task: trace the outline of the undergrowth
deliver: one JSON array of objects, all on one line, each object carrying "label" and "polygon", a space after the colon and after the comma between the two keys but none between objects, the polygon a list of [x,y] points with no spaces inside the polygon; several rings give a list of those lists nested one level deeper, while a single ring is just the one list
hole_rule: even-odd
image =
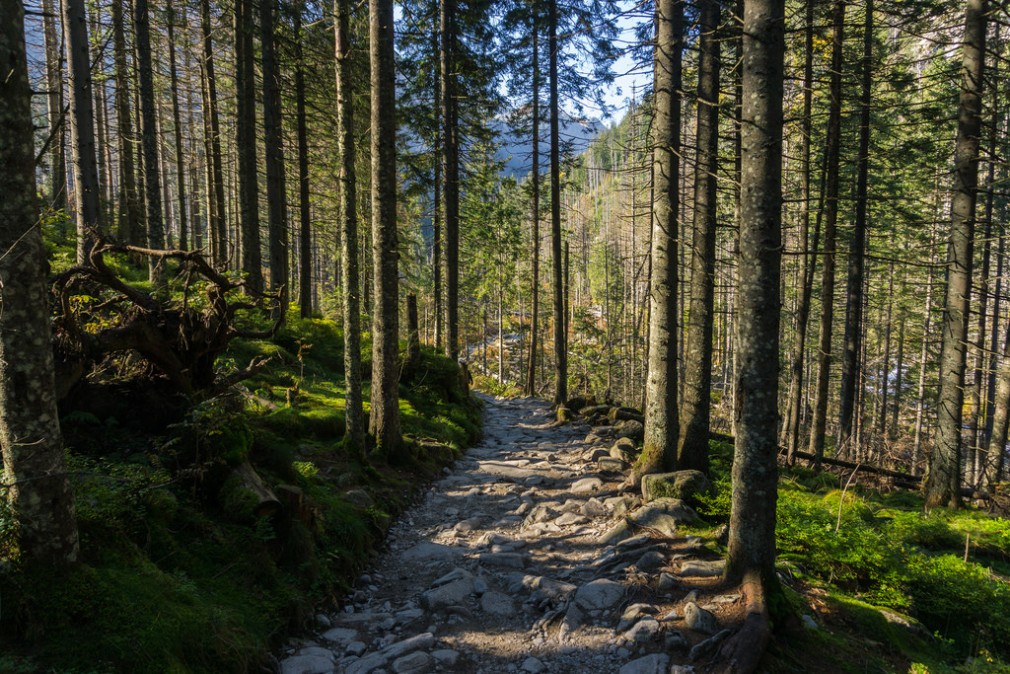
[{"label": "undergrowth", "polygon": [[[193,403],[155,438],[129,428],[148,412],[126,398],[106,416],[65,410],[63,419],[77,503],[83,563],[61,573],[9,564],[0,581],[3,602],[0,623],[4,642],[0,671],[103,672],[247,672],[269,665],[269,652],[284,635],[308,621],[315,607],[333,601],[363,567],[379,544],[392,517],[408,505],[419,486],[480,435],[480,405],[460,389],[457,364],[425,348],[413,382],[400,388],[403,433],[414,450],[407,465],[374,466],[343,444],[344,410],[342,335],[333,321],[298,318],[295,308],[281,332],[271,341],[236,341],[218,365],[223,374],[239,369],[256,356],[269,356],[270,363],[236,392]],[[246,466],[261,480],[273,501],[251,487]],[[367,383],[370,351],[367,335],[363,347]],[[5,514],[0,512],[0,536],[5,530]]]},{"label": "undergrowth", "polygon": [[[1010,659],[1010,522],[972,509],[953,511],[937,508],[926,514],[919,494],[901,491],[885,494],[853,484],[844,494],[838,477],[798,467],[782,471],[778,490],[777,525],[778,558],[783,575],[796,587],[816,588],[828,597],[824,618],[836,611],[845,624],[873,640],[885,641],[912,669],[884,667],[885,658],[876,659],[874,666],[851,671],[1010,671],[1004,663]],[[700,496],[699,511],[709,523],[726,523],[729,518],[732,445],[711,443],[713,494]],[[923,628],[900,629],[881,617],[881,607],[919,620]],[[808,638],[823,641],[831,638],[823,633]],[[833,645],[841,653],[848,647],[841,643]],[[801,611],[811,613],[811,606],[800,606]]]}]

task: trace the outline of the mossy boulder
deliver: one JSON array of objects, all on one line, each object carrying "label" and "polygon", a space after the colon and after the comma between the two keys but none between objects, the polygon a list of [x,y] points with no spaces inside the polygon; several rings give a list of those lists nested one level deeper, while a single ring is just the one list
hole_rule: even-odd
[{"label": "mossy boulder", "polygon": [[695,501],[698,495],[711,493],[712,485],[704,473],[696,470],[684,470],[672,472],[644,475],[641,482],[643,500],[647,502],[662,498],[675,498],[690,502]]}]

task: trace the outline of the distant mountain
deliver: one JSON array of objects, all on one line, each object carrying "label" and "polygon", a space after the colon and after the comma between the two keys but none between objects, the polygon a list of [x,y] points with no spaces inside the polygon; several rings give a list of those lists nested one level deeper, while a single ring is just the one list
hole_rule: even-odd
[{"label": "distant mountain", "polygon": [[[496,158],[505,162],[504,175],[521,178],[530,172],[532,159],[532,138],[528,135],[517,135],[504,120],[496,120],[492,127],[502,144],[497,153]],[[603,124],[594,120],[576,119],[562,114],[560,120],[560,134],[562,146],[562,153],[568,152],[577,155],[585,151],[596,136],[605,128]],[[545,170],[549,162],[549,120],[544,119],[540,127],[540,157],[541,171]]]}]

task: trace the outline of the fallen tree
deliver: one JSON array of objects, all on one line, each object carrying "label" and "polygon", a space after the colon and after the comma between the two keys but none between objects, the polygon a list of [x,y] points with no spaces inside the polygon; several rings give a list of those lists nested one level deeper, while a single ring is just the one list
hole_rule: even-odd
[{"label": "fallen tree", "polygon": [[[59,398],[64,398],[92,369],[113,357],[132,352],[139,354],[155,374],[163,376],[177,392],[187,395],[219,390],[253,373],[266,362],[262,359],[226,377],[217,375],[214,363],[235,337],[270,339],[280,326],[282,317],[274,318],[266,329],[242,327],[243,321],[251,326],[255,314],[268,320],[278,303],[278,293],[251,292],[242,278],[232,278],[214,267],[200,251],[161,250],[118,244],[98,235],[86,265],[75,266],[58,275],[51,286],[54,297],[54,350]],[[106,257],[115,254],[129,255],[133,259],[147,259],[166,268],[172,264],[176,269],[166,285],[149,292],[125,281],[110,268]]]}]

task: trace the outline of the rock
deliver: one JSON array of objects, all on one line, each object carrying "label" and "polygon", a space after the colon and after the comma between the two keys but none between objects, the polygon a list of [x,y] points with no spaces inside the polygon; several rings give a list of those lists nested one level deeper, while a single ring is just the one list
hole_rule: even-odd
[{"label": "rock", "polygon": [[616,423],[614,427],[615,434],[619,437],[628,438],[636,442],[641,442],[644,437],[644,427],[642,422],[635,420],[627,420]]},{"label": "rock", "polygon": [[474,578],[467,573],[467,577],[462,577],[424,592],[421,596],[420,602],[423,607],[429,610],[441,610],[451,606],[460,604],[464,599],[474,593]]},{"label": "rock", "polygon": [[337,627],[329,630],[321,635],[323,640],[338,644],[340,646],[345,646],[358,638],[358,633],[355,629]]},{"label": "rock", "polygon": [[613,545],[632,536],[631,529],[626,520],[621,520],[610,529],[603,534],[599,540],[602,545]]},{"label": "rock", "polygon": [[515,611],[514,604],[512,597],[503,593],[495,591],[489,591],[484,593],[481,599],[481,608],[486,612],[494,615],[505,616],[509,616],[514,615]]},{"label": "rock", "polygon": [[586,524],[589,520],[583,515],[574,513],[565,513],[555,520],[555,524],[559,526],[569,526]]},{"label": "rock", "polygon": [[624,460],[619,458],[615,458],[609,456],[597,459],[597,468],[600,472],[609,473],[618,473],[627,469],[630,462]]},{"label": "rock", "polygon": [[608,413],[608,417],[611,422],[634,420],[644,424],[644,415],[636,409],[628,407],[614,407]]},{"label": "rock", "polygon": [[579,412],[581,416],[589,420],[593,420],[602,417],[606,417],[611,408],[607,405],[591,405],[582,408]]},{"label": "rock", "polygon": [[659,498],[673,498],[690,501],[700,494],[710,493],[712,488],[709,480],[702,472],[695,470],[684,470],[675,472],[644,475],[641,482],[643,501],[649,502]]},{"label": "rock", "polygon": [[478,577],[474,579],[474,595],[480,596],[487,592],[489,588],[487,581],[482,577]]},{"label": "rock", "polygon": [[431,655],[422,651],[417,651],[401,657],[395,660],[392,665],[393,672],[397,674],[424,674],[431,671],[434,667],[435,661]]},{"label": "rock", "polygon": [[623,635],[624,638],[637,643],[645,643],[651,640],[659,634],[660,630],[660,623],[653,617],[649,616],[641,619]]},{"label": "rock", "polygon": [[360,508],[367,508],[374,505],[374,501],[365,489],[356,488],[344,492],[343,496],[346,501]]},{"label": "rock", "polygon": [[570,487],[570,493],[574,495],[587,495],[592,494],[600,490],[604,484],[599,478],[589,477],[577,481]]},{"label": "rock", "polygon": [[677,579],[671,574],[664,572],[660,574],[657,586],[660,591],[668,591],[675,588],[677,585]]},{"label": "rock", "polygon": [[613,444],[608,453],[612,458],[619,459],[631,463],[635,460],[636,453],[636,448],[634,442],[630,439],[626,437],[621,437]]},{"label": "rock", "polygon": [[607,498],[603,501],[604,505],[616,516],[624,515],[629,509],[634,502],[635,499],[624,496],[615,496]]},{"label": "rock", "polygon": [[620,632],[624,631],[634,624],[644,615],[650,615],[656,613],[656,608],[648,604],[640,603],[636,603],[627,607],[622,614],[616,630]]},{"label": "rock", "polygon": [[595,398],[591,396],[590,397],[576,396],[569,399],[564,405],[575,413],[579,413],[588,406],[595,406]]},{"label": "rock", "polygon": [[668,630],[664,639],[664,643],[666,650],[679,650],[688,648],[689,643],[685,636],[678,630]]},{"label": "rock", "polygon": [[645,553],[639,558],[635,565],[640,571],[649,572],[653,572],[659,569],[665,564],[666,560],[664,555],[657,551],[653,550]]},{"label": "rock", "polygon": [[707,634],[715,634],[718,630],[718,622],[714,614],[700,607],[692,601],[687,603],[684,608],[685,625],[688,629]]},{"label": "rock", "polygon": [[280,661],[279,666],[279,670],[280,674],[331,674],[335,672],[335,663],[332,654],[328,657],[312,654],[301,654],[292,656]]},{"label": "rock", "polygon": [[683,617],[674,609],[669,610],[669,611],[659,618],[660,621],[666,622],[679,620]]},{"label": "rock", "polygon": [[427,542],[421,542],[399,555],[400,560],[404,562],[413,562],[417,561],[434,562],[439,562],[450,561],[460,554],[460,550],[452,547],[440,544]]},{"label": "rock", "polygon": [[725,567],[725,560],[714,560],[712,561],[695,561],[685,562],[681,567],[680,574],[683,576],[708,577],[719,576],[723,574]]},{"label": "rock", "polygon": [[625,587],[621,583],[604,579],[597,579],[582,586],[576,591],[575,600],[580,607],[586,610],[604,610],[614,606],[624,597]]},{"label": "rock", "polygon": [[801,621],[804,627],[810,630],[818,630],[819,626],[814,618],[808,614],[803,614],[801,617]]},{"label": "rock", "polygon": [[405,609],[398,612],[394,615],[394,620],[397,625],[405,625],[419,619],[425,615],[423,610],[419,608],[412,608],[410,609]]},{"label": "rock", "polygon": [[484,517],[480,516],[468,518],[461,521],[455,525],[454,530],[461,533],[468,533],[477,530],[481,526],[484,521]]},{"label": "rock", "polygon": [[332,626],[332,622],[328,616],[324,614],[320,613],[315,616],[316,626],[321,629],[326,629]]},{"label": "rock", "polygon": [[522,663],[521,670],[530,674],[540,674],[546,670],[546,665],[538,659],[532,656],[525,659]]},{"label": "rock", "polygon": [[345,647],[345,654],[353,656],[361,656],[367,650],[367,646],[364,642],[358,641],[349,642]]},{"label": "rock", "polygon": [[607,510],[603,503],[601,503],[597,498],[590,498],[581,506],[580,511],[582,515],[592,518],[603,516],[607,514]]},{"label": "rock", "polygon": [[479,556],[479,561],[482,565],[486,566],[509,567],[507,568],[522,569],[525,565],[525,557],[521,554],[510,552],[503,552],[501,553],[481,553]]},{"label": "rock", "polygon": [[575,602],[571,602],[568,606],[563,620],[559,629],[559,641],[564,642],[568,641],[572,634],[581,627],[586,617]]},{"label": "rock", "polygon": [[688,656],[690,661],[694,661],[705,658],[715,653],[720,643],[733,633],[728,629],[724,629],[713,636],[695,645],[690,651]]},{"label": "rock", "polygon": [[598,461],[603,458],[606,458],[611,456],[610,452],[604,448],[596,448],[589,451],[586,460],[590,462],[594,463]]},{"label": "rock", "polygon": [[662,653],[654,653],[629,662],[620,668],[619,674],[667,674],[667,669],[669,662],[669,656]]},{"label": "rock", "polygon": [[431,652],[432,656],[439,665],[448,668],[453,668],[458,662],[460,657],[460,653],[451,649],[438,649]]},{"label": "rock", "polygon": [[661,498],[648,503],[631,514],[629,519],[637,526],[654,530],[661,535],[672,538],[676,536],[678,524],[693,522],[698,519],[697,514],[680,499]]}]

